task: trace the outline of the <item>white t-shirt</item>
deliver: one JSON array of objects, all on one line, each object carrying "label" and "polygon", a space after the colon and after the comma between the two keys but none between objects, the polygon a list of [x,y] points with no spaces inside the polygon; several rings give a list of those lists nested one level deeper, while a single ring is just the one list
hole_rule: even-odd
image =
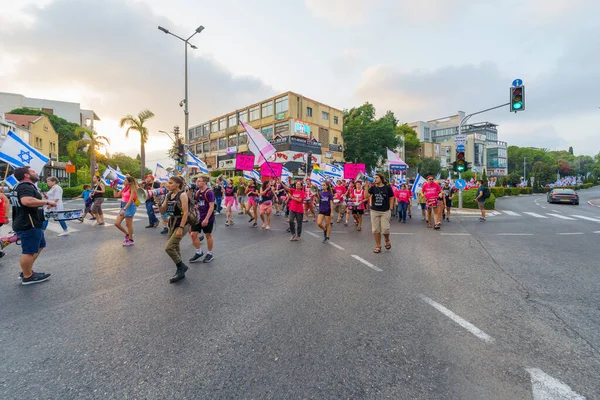
[{"label": "white t-shirt", "polygon": [[57,205],[58,206],[50,208],[51,211],[60,211],[64,210],[63,201],[62,202],[63,193],[63,189],[57,184],[55,184],[47,193],[48,200],[55,201],[56,201]]}]

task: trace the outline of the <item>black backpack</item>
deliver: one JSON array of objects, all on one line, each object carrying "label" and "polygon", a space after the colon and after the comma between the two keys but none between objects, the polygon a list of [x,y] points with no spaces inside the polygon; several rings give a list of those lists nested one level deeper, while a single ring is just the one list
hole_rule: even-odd
[{"label": "black backpack", "polygon": [[482,196],[484,199],[488,199],[489,198],[491,194],[489,188],[485,187],[484,187]]}]

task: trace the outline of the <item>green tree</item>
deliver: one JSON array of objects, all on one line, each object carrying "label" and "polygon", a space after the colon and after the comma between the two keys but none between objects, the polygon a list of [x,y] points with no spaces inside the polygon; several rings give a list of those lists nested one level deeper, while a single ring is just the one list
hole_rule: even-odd
[{"label": "green tree", "polygon": [[411,167],[416,167],[418,162],[418,153],[420,146],[420,141],[415,130],[410,127],[406,124],[403,124],[396,127],[396,132],[402,139],[404,143],[404,150],[405,157],[404,161]]},{"label": "green tree", "polygon": [[488,179],[485,167],[483,170],[483,172],[480,178],[483,182],[484,186],[487,186],[488,184]]},{"label": "green tree", "polygon": [[148,128],[144,125],[147,120],[154,117],[154,113],[147,109],[138,112],[137,118],[129,114],[125,116],[121,119],[119,124],[121,128],[128,126],[125,135],[128,138],[130,131],[137,131],[140,135],[140,141],[141,145],[140,150],[140,173],[142,180],[146,172],[145,161],[145,144],[147,143],[149,136]]},{"label": "green tree", "polygon": [[568,148],[568,152],[572,155],[573,155],[573,147],[571,146]]},{"label": "green tree", "polygon": [[439,159],[433,158],[427,158],[425,157],[420,160],[418,164],[419,174],[424,177],[430,175],[437,176],[437,174],[441,172],[441,163]]},{"label": "green tree", "polygon": [[76,155],[77,151],[87,147],[87,150],[90,162],[90,183],[93,177],[95,173],[95,169],[97,153],[100,149],[105,148],[110,145],[110,141],[107,137],[99,135],[95,131],[85,128],[79,127],[74,131],[79,140],[70,141],[67,147],[69,155],[74,156]]},{"label": "green tree", "polygon": [[345,147],[344,150],[344,156],[347,162],[356,163],[365,163],[368,171],[374,168],[383,160],[387,158],[386,148],[394,149],[398,147],[400,140],[396,133],[396,120],[393,113],[389,111],[382,117],[378,119],[375,118],[375,107],[367,102],[359,107],[348,110],[344,110],[344,127],[343,134]]}]

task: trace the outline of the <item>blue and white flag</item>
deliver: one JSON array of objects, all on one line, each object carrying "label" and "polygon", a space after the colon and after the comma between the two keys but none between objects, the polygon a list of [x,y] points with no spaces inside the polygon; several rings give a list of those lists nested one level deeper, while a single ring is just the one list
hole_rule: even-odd
[{"label": "blue and white flag", "polygon": [[310,177],[311,183],[315,184],[320,190],[322,188],[322,184],[325,180],[325,176],[320,172],[317,172],[313,170],[311,173]]},{"label": "blue and white flag", "polygon": [[343,167],[338,166],[333,164],[324,164],[322,174],[327,178],[336,181],[343,178],[343,171],[344,173]]},{"label": "blue and white flag", "polygon": [[262,181],[261,180],[260,174],[258,171],[254,170],[250,171],[244,171],[244,178],[250,180],[250,179],[254,179],[258,182]]},{"label": "blue and white flag", "polygon": [[[109,166],[107,166],[107,167],[103,175],[102,174],[102,179],[103,183],[107,186],[112,187],[111,185],[115,180],[117,183],[115,187],[115,188],[120,191],[123,189],[123,183],[126,178],[124,174],[121,173],[116,171],[116,170]],[[113,172],[116,176],[118,178],[110,182],[107,178],[108,174],[110,173]]]},{"label": "blue and white flag", "polygon": [[281,179],[286,185],[289,180],[289,178],[292,178],[293,180],[293,175],[286,167],[282,167],[282,172]]},{"label": "blue and white flag", "polygon": [[438,173],[435,178],[435,180],[440,180],[441,176],[441,173]]},{"label": "blue and white flag", "polygon": [[200,172],[206,174],[208,173],[208,169],[206,164],[190,151],[188,149],[187,154],[188,158],[187,163],[187,167],[190,168],[198,168]]},{"label": "blue and white flag", "polygon": [[413,184],[412,190],[413,196],[416,200],[417,194],[421,191],[422,187],[422,186],[426,181],[426,179],[424,178],[419,174],[418,173]]},{"label": "blue and white flag", "polygon": [[477,167],[473,167],[473,171],[476,173],[479,173],[479,171]]},{"label": "blue and white flag", "polygon": [[117,163],[116,171],[119,173],[123,172],[121,171],[119,166],[118,165]]},{"label": "blue and white flag", "polygon": [[168,172],[161,164],[157,163],[156,166],[154,175],[157,180],[161,182],[167,182],[169,178],[169,174]]},{"label": "blue and white flag", "polygon": [[0,149],[0,159],[11,165],[14,168],[29,166],[39,174],[50,159],[32,147],[17,135],[9,130],[7,136]]}]

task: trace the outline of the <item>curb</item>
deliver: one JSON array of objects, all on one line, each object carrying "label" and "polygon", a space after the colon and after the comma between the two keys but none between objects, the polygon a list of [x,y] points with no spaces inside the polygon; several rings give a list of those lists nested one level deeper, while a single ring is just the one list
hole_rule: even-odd
[{"label": "curb", "polygon": [[595,207],[600,207],[600,205],[593,204],[592,201],[600,201],[600,199],[596,200],[591,200],[587,202],[588,204],[589,205]]}]

